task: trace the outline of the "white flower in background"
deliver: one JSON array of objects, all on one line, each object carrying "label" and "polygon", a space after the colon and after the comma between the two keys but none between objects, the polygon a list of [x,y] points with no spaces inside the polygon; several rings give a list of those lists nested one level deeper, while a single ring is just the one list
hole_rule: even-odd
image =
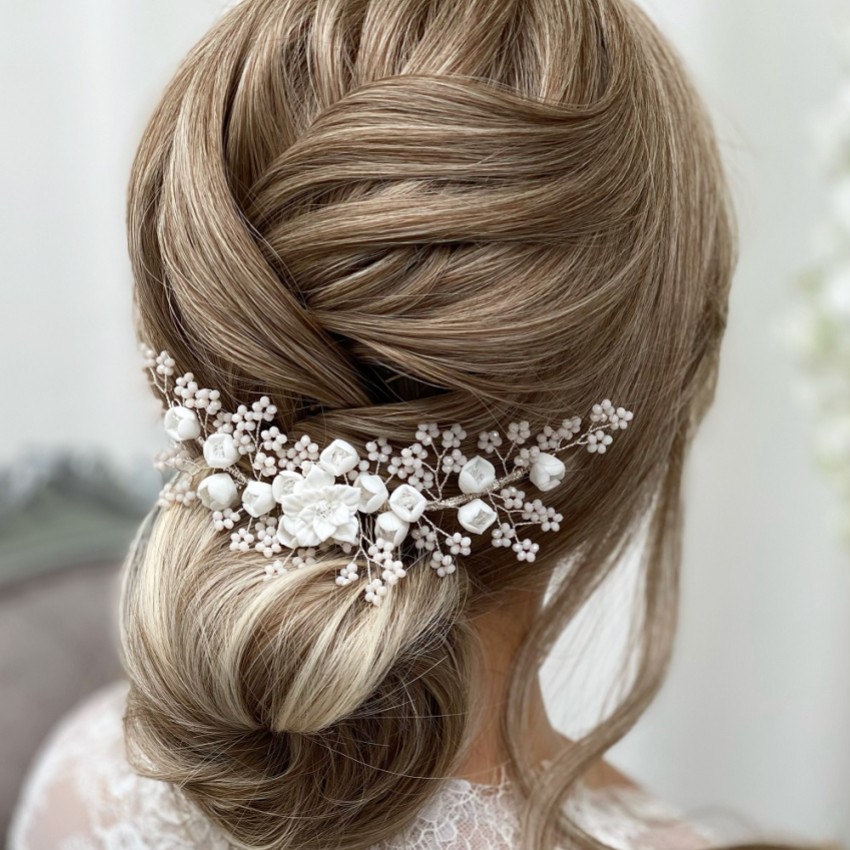
[{"label": "white flower in background", "polygon": [[304,480],[304,476],[299,473],[289,470],[285,470],[276,476],[272,482],[272,488],[274,497],[277,502],[281,502],[285,496],[291,494],[296,484]]},{"label": "white flower in background", "polygon": [[234,465],[239,459],[241,455],[236,442],[230,434],[224,433],[214,433],[204,441],[203,453],[207,465],[212,468],[227,468]]},{"label": "white flower in background", "polygon": [[359,488],[349,485],[335,483],[334,475],[314,463],[301,481],[295,483],[290,493],[282,497],[281,502],[284,512],[278,527],[278,537],[283,544],[291,548],[317,545],[328,539],[346,543],[356,543],[359,533],[357,513],[361,492]]},{"label": "white flower in background", "polygon": [[196,413],[192,410],[180,405],[174,405],[167,410],[164,417],[164,425],[166,432],[170,438],[178,442],[197,439],[201,433],[201,426]]},{"label": "white flower in background", "polygon": [[375,474],[362,473],[354,480],[354,486],[360,489],[361,495],[359,506],[359,510],[364,513],[373,513],[380,509],[387,500],[388,490],[382,477]]},{"label": "white flower in background", "polygon": [[[850,441],[847,424],[850,420],[850,160],[847,155],[850,145],[850,79],[846,79],[835,100],[816,127],[824,174],[830,181],[830,201],[826,214],[814,229],[812,268],[798,281],[797,300],[781,326],[788,344],[795,350],[806,372],[795,393],[812,411],[814,436],[812,442],[814,456],[825,474],[832,479],[842,503],[835,505],[834,517],[850,545]],[[845,39],[843,47],[850,58],[850,40]]]},{"label": "white flower in background", "polygon": [[497,513],[491,506],[481,499],[475,499],[459,507],[457,514],[458,521],[466,530],[481,535],[497,518]]},{"label": "white flower in background", "polygon": [[319,454],[319,465],[334,476],[341,476],[353,469],[359,462],[360,458],[355,448],[345,440],[335,439]]},{"label": "white flower in background", "polygon": [[850,321],[850,263],[847,267],[836,269],[834,273],[827,276],[824,281],[823,302],[828,311]]},{"label": "white flower in background", "polygon": [[198,497],[204,506],[213,511],[222,512],[231,507],[238,501],[238,491],[236,483],[228,473],[219,473],[204,478],[198,486],[197,491]]},{"label": "white flower in background", "polygon": [[390,508],[402,521],[409,523],[419,520],[425,509],[427,500],[421,492],[409,484],[402,484],[394,489],[389,499]]},{"label": "white flower in background", "polygon": [[391,510],[378,514],[375,520],[375,535],[377,539],[388,541],[394,546],[400,545],[406,537],[409,530],[410,524],[399,517],[394,511]]},{"label": "white flower in background", "polygon": [[242,503],[245,510],[249,515],[255,518],[263,516],[271,511],[275,504],[275,500],[271,484],[263,482],[252,480],[246,486],[243,492],[242,499]]},{"label": "white flower in background", "polygon": [[850,175],[842,178],[835,187],[832,194],[832,207],[834,218],[840,229],[843,231],[845,236],[850,236]]},{"label": "white flower in background", "polygon": [[529,477],[533,484],[543,491],[553,489],[561,483],[566,471],[565,464],[558,458],[548,453],[539,453],[530,466]]},{"label": "white flower in background", "polygon": [[493,485],[496,479],[496,471],[494,466],[491,462],[477,454],[463,465],[458,476],[458,484],[461,491],[466,494],[483,492]]}]

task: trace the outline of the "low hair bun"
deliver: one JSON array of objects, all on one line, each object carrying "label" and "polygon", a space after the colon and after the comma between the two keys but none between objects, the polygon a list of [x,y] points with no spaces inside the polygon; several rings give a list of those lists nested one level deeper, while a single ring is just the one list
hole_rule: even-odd
[{"label": "low hair bun", "polygon": [[[189,511],[172,510],[157,518],[140,541],[125,576],[122,610],[124,662],[131,682],[126,718],[130,760],[143,774],[175,784],[202,812],[243,847],[362,847],[400,828],[407,816],[393,812],[390,802],[396,796],[423,803],[442,776],[449,775],[464,744],[470,713],[477,644],[461,615],[464,583],[436,581],[427,568],[411,572],[404,593],[389,597],[379,609],[364,605],[356,588],[333,588],[331,578],[340,565],[327,560],[264,582],[261,555],[223,553],[211,526]],[[357,822],[357,841],[339,844],[339,824]]]}]

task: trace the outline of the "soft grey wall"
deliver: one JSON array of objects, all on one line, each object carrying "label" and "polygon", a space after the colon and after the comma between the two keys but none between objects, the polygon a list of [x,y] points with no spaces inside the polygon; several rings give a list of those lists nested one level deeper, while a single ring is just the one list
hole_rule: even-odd
[{"label": "soft grey wall", "polygon": [[[683,50],[717,118],[739,205],[743,242],[718,401],[695,448],[688,479],[689,514],[681,637],[669,684],[638,728],[615,752],[617,761],[660,793],[688,807],[725,807],[763,824],[850,839],[850,678],[848,668],[850,589],[847,559],[827,530],[831,496],[812,469],[807,446],[809,422],[792,402],[793,364],[774,334],[775,323],[789,306],[792,279],[807,263],[810,230],[826,198],[809,155],[807,123],[838,83],[838,60],[830,39],[842,1],[833,0],[647,0],[647,5]],[[0,344],[3,355],[2,395],[16,403],[0,421],[0,461],[15,456],[28,445],[102,446],[121,462],[152,453],[155,442],[154,409],[144,390],[130,331],[128,268],[124,250],[123,201],[130,160],[145,118],[179,58],[219,12],[218,0],[76,0],[72,3],[30,0],[4,4],[0,43],[5,131],[0,137],[0,171],[4,195],[0,219],[6,279],[0,289]],[[587,700],[579,684],[556,690],[560,660],[571,653],[572,633],[547,671],[553,714],[562,723]],[[609,618],[621,618],[624,602],[607,610]]]},{"label": "soft grey wall", "polygon": [[687,486],[689,505],[680,643],[668,686],[637,731],[617,751],[621,763],[686,806],[710,805],[740,812],[761,824],[800,830],[814,836],[850,836],[850,580],[847,557],[829,531],[835,500],[813,469],[808,448],[810,420],[792,401],[798,375],[776,329],[791,306],[791,281],[809,264],[812,223],[826,210],[824,187],[811,151],[810,129],[815,116],[833,97],[841,76],[835,31],[850,20],[850,9],[841,0],[710,0],[652,0],[647,3],[687,57],[715,115],[734,186],[742,232],[741,259],[734,289],[717,402],[694,449]]}]

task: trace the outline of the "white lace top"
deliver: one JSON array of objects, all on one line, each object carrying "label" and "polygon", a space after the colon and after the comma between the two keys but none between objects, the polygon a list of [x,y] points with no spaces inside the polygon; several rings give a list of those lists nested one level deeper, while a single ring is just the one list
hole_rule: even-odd
[{"label": "white lace top", "polygon": [[[202,850],[224,850],[229,846],[223,836],[168,784],[137,776],[125,761],[122,722],[127,683],[119,682],[96,693],[61,722],[45,743],[26,780],[10,833],[9,850]],[[460,779],[450,779],[407,831],[374,850],[509,850],[516,847],[516,823],[509,784],[479,785]],[[642,792],[623,786],[602,791],[582,787],[570,804],[572,813],[586,830],[618,850],[698,850],[711,844],[706,834],[678,818],[671,809]]]}]

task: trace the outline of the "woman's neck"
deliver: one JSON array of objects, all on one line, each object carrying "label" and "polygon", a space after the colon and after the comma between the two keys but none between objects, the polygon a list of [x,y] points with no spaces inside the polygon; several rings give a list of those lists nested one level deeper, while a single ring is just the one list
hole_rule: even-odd
[{"label": "woman's neck", "polygon": [[[465,759],[455,776],[478,784],[497,785],[503,777],[502,769],[507,759],[500,732],[501,716],[508,691],[511,669],[522,642],[534,618],[539,614],[543,597],[529,594],[478,617],[473,623],[480,636],[484,655],[483,712],[479,715],[475,733]],[[545,705],[540,680],[536,677],[529,696],[527,722],[524,738],[532,765],[556,758],[573,743],[551,724]],[[600,761],[583,779],[591,788],[612,785],[634,785],[630,780],[606,762]]]}]

